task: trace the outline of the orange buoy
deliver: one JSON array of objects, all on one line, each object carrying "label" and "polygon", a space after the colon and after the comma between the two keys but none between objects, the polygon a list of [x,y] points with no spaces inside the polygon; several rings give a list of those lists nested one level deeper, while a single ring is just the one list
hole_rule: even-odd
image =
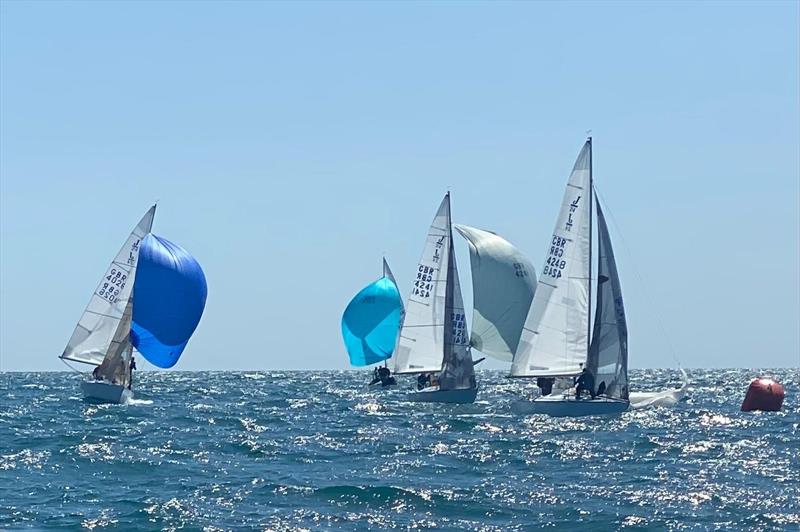
[{"label": "orange buoy", "polygon": [[756,410],[767,411],[780,411],[784,398],[784,390],[782,385],[773,379],[767,378],[758,378],[753,380],[750,384],[743,402],[741,406],[741,411],[747,412]]}]

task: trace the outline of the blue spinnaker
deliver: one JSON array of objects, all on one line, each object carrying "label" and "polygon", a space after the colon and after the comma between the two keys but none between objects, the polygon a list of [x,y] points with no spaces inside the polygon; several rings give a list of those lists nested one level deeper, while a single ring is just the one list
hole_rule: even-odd
[{"label": "blue spinnaker", "polygon": [[385,276],[361,290],[348,305],[342,317],[342,333],[352,366],[364,366],[374,364],[390,358],[394,350],[399,329],[403,305],[397,286],[391,277]]},{"label": "blue spinnaker", "polygon": [[159,368],[170,368],[177,362],[198,324],[204,309],[207,293],[206,279],[200,265],[186,250],[164,238],[150,233],[141,241],[133,294],[133,319],[130,336],[132,345],[150,362]]}]

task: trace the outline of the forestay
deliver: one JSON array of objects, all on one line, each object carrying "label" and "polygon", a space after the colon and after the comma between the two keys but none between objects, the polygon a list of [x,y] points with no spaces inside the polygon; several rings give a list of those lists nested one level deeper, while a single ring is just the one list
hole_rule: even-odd
[{"label": "forestay", "polygon": [[591,141],[587,141],[578,157],[569,179],[547,255],[538,283],[511,369],[512,376],[574,375],[581,371],[581,364],[586,362],[588,346],[591,234]]},{"label": "forestay", "polygon": [[122,319],[130,298],[135,278],[141,241],[151,230],[156,207],[152,206],[145,214],[134,229],[110,265],[93,294],[70,339],[61,357],[62,359],[95,365],[101,364]]},{"label": "forestay", "polygon": [[388,265],[384,259],[383,264],[383,276],[360,291],[350,302],[343,313],[341,326],[345,345],[352,365],[363,366],[378,363],[391,357],[397,341],[403,305],[399,292]]},{"label": "forestay", "polygon": [[198,324],[204,309],[207,293],[206,279],[200,265],[186,250],[164,238],[151,234],[142,241],[134,291],[133,323],[131,329],[131,343],[148,361],[160,368],[171,368],[178,360]]},{"label": "forestay", "polygon": [[452,232],[448,231],[449,248],[448,257],[448,278],[446,294],[443,358],[442,370],[439,379],[440,390],[456,390],[476,387],[476,382],[474,374],[474,367],[469,347],[465,314],[452,238]]},{"label": "forestay", "polygon": [[450,203],[448,192],[442,201],[429,229],[423,253],[418,265],[412,291],[407,300],[405,315],[398,342],[395,369],[395,373],[408,373],[433,372],[442,370],[447,286],[450,243]]},{"label": "forestay", "polygon": [[599,203],[597,203],[598,241],[599,262],[594,326],[587,364],[588,369],[595,375],[595,386],[599,388],[604,385],[605,395],[628,400],[627,363],[627,327],[619,277],[607,226]]},{"label": "forestay", "polygon": [[472,347],[489,356],[502,360],[511,361],[519,343],[520,337],[536,288],[536,278],[535,269],[526,256],[505,239],[494,233],[456,223],[455,228],[466,240],[469,246],[473,289],[473,309],[472,329],[470,342]]}]

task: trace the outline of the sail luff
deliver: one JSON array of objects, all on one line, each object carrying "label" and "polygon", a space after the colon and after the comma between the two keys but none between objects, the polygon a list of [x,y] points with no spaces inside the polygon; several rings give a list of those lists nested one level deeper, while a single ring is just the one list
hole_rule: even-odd
[{"label": "sail luff", "polygon": [[588,235],[589,240],[588,249],[588,278],[587,305],[588,313],[586,323],[587,332],[586,335],[586,346],[587,358],[591,344],[591,334],[592,322],[591,318],[592,288],[592,236],[593,238],[592,223],[593,191],[592,174],[593,155],[592,148],[592,137],[590,136],[587,141],[589,156],[589,168],[588,201],[589,205],[588,224],[589,228]]},{"label": "sail luff", "polygon": [[525,323],[517,351],[512,364],[511,376],[522,377],[565,375],[574,375],[580,372],[586,361],[589,312],[588,297],[591,269],[589,259],[590,237],[589,180],[590,144],[587,140],[573,167],[565,191],[560,212],[555,226],[547,255]]},{"label": "sail luff", "polygon": [[60,358],[92,365],[100,365],[106,355],[119,323],[123,317],[134,285],[140,242],[151,231],[156,208],[155,204],[142,217],[112,261],[91,297]]}]

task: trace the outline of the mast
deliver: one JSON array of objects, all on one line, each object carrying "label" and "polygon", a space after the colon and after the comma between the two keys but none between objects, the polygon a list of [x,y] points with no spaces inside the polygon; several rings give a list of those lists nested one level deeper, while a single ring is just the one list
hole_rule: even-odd
[{"label": "mast", "polygon": [[592,138],[590,135],[587,140],[589,147],[589,210],[589,258],[588,281],[588,311],[586,345],[587,363],[591,341],[592,317],[592,282],[591,278],[592,270],[592,223],[593,201],[592,162]]}]

